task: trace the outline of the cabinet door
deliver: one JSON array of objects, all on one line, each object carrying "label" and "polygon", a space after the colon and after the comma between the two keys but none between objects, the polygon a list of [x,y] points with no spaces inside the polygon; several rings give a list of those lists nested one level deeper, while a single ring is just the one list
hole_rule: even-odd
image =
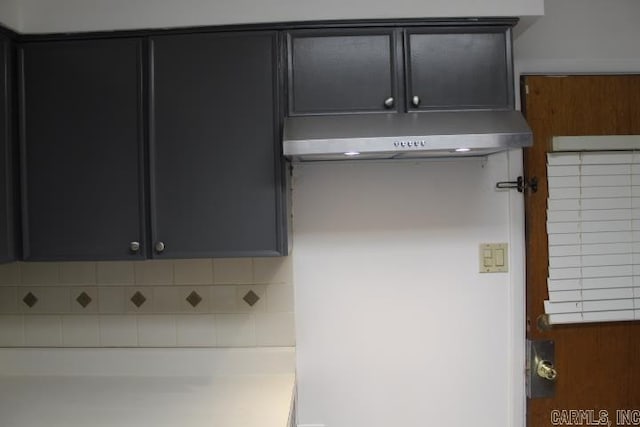
[{"label": "cabinet door", "polygon": [[152,66],[153,82],[151,120],[151,196],[152,230],[156,257],[200,257],[277,255],[285,252],[280,157],[280,139],[278,114],[277,39],[275,32],[262,33],[226,33],[160,36],[152,39]]},{"label": "cabinet door", "polygon": [[407,110],[488,109],[498,109],[513,108],[513,84],[511,69],[510,31],[507,27],[467,28],[453,28],[428,29],[411,29],[406,31],[407,58]]},{"label": "cabinet door", "polygon": [[0,262],[7,262],[15,259],[16,227],[14,216],[16,205],[14,198],[15,191],[14,186],[14,154],[12,124],[10,79],[10,56],[11,46],[8,40],[0,37],[0,175],[1,179],[0,184]]},{"label": "cabinet door", "polygon": [[289,73],[289,115],[387,111],[396,111],[399,106],[396,55],[396,38],[392,29],[363,30],[292,31],[288,35]]},{"label": "cabinet door", "polygon": [[53,42],[24,44],[21,54],[22,104],[23,186],[26,209],[23,213],[25,258],[33,260],[122,259],[143,257],[142,251],[130,251],[130,242],[144,242],[143,209],[142,83],[141,41],[136,39],[103,40]]}]

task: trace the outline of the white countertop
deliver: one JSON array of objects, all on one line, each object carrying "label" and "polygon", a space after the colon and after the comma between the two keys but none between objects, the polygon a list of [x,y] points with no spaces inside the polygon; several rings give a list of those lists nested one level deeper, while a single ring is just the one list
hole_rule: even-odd
[{"label": "white countertop", "polygon": [[[288,426],[294,390],[293,350],[268,350],[264,352],[243,349],[203,350],[176,349],[132,350],[77,350],[33,349],[16,351],[0,350],[0,426],[5,427],[282,427]],[[201,363],[207,363],[200,368],[201,375],[193,375]],[[139,364],[140,369],[135,373],[128,370]],[[101,368],[91,369],[92,363],[101,364]],[[126,370],[118,364],[128,360]],[[8,366],[7,361],[15,363],[14,370]],[[27,370],[32,363],[32,374]]]}]

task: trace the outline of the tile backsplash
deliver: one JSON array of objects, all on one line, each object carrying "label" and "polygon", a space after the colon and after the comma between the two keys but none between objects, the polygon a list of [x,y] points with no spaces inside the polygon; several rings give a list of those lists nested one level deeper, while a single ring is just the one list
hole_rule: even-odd
[{"label": "tile backsplash", "polygon": [[0,347],[227,347],[294,346],[293,287],[291,261],[289,257],[275,258],[255,258],[89,262],[13,263],[0,266]]}]

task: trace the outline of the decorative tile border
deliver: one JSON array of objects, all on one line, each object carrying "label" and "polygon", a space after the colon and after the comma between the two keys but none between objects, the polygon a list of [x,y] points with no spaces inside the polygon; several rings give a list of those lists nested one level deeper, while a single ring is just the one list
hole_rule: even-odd
[{"label": "decorative tile border", "polygon": [[34,346],[39,347],[176,347],[294,346],[293,293],[291,262],[289,258],[256,258],[252,259],[220,259],[124,262],[18,263],[0,265],[0,347]]}]

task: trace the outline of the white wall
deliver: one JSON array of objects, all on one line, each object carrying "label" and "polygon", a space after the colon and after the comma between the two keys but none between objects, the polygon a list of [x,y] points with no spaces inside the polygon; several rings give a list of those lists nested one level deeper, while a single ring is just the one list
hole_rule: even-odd
[{"label": "white wall", "polygon": [[298,21],[328,19],[473,16],[504,16],[539,15],[543,13],[542,0],[398,0],[394,1],[380,0],[327,0],[321,1],[305,0],[133,0],[21,0],[21,8],[23,17],[21,31],[30,33],[68,31],[97,30],[227,24],[232,23]]},{"label": "white wall", "polygon": [[21,28],[20,15],[20,0],[0,0],[0,25],[13,29],[17,29]]},{"label": "white wall", "polygon": [[577,72],[640,72],[640,24],[640,3],[636,0],[546,0],[545,5],[545,16],[540,18],[516,39],[514,45],[514,52],[516,72],[526,73]]},{"label": "white wall", "polygon": [[[514,283],[509,273],[478,274],[478,244],[485,242],[508,242],[514,240],[509,222],[511,192],[495,191],[495,182],[509,178],[509,164],[506,153],[490,156],[486,165],[480,160],[434,161],[386,163],[308,164],[296,166],[294,185],[294,277],[295,281],[299,407],[299,424],[325,424],[329,427],[366,426],[370,427],[442,425],[467,426],[472,417],[476,426],[510,426],[514,404],[511,356],[516,354],[512,328],[514,297],[513,286],[522,287],[522,279]],[[523,268],[517,247],[513,267],[518,276]]]}]

